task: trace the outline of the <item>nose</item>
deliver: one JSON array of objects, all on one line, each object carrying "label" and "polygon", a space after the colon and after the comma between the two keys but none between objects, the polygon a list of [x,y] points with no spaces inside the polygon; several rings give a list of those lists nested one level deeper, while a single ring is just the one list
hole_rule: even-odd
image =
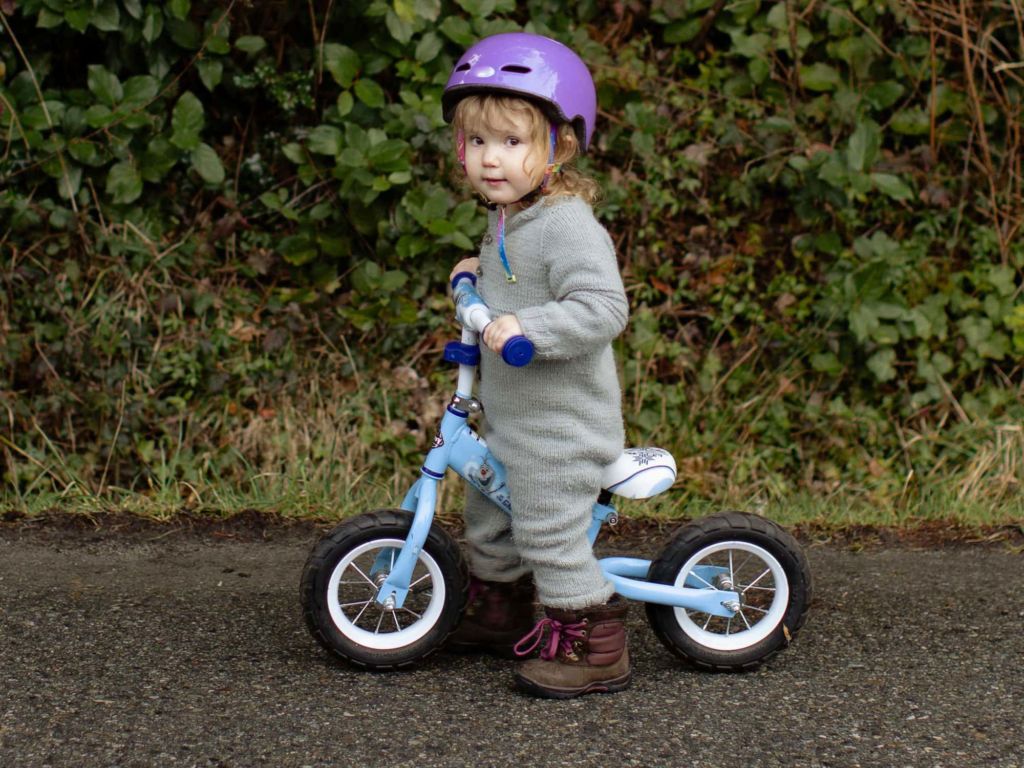
[{"label": "nose", "polygon": [[485,145],[483,149],[482,158],[483,165],[490,167],[493,167],[497,165],[499,156],[498,149],[492,144],[488,142]]}]

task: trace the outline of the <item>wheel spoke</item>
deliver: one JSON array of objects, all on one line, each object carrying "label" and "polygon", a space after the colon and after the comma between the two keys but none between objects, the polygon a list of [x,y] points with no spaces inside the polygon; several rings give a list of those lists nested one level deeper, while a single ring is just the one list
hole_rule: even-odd
[{"label": "wheel spoke", "polygon": [[373,634],[379,634],[384,617],[386,612],[382,609],[375,629]]},{"label": "wheel spoke", "polygon": [[357,606],[367,606],[374,601],[371,598],[370,600],[345,603],[341,603],[339,604],[341,608],[347,608]]},{"label": "wheel spoke", "polygon": [[366,603],[356,616],[351,622],[354,626],[358,625],[359,620],[363,615],[367,609],[373,602],[373,600],[371,600],[366,602]]},{"label": "wheel spoke", "polygon": [[409,585],[411,589],[421,582],[425,580],[430,578],[429,571],[419,578],[414,581]]},{"label": "wheel spoke", "polygon": [[768,614],[770,611],[763,609],[756,606],[750,605],[749,604],[744,606],[744,610],[753,610],[763,614]]},{"label": "wheel spoke", "polygon": [[367,583],[375,589],[377,588],[376,583],[369,577],[353,562],[351,566]]},{"label": "wheel spoke", "polygon": [[743,593],[750,589],[755,585],[762,579],[767,575],[771,573],[771,569],[767,568],[755,579],[751,582],[744,588]]},{"label": "wheel spoke", "polygon": [[752,554],[748,553],[746,558],[744,560],[736,569],[737,572],[742,572],[743,569],[753,556]]},{"label": "wheel spoke", "polygon": [[738,614],[742,619],[745,625],[748,630],[752,628],[749,622],[744,614],[742,608],[738,613]]},{"label": "wheel spoke", "polygon": [[697,572],[692,571],[687,575],[694,577],[705,584],[709,588],[717,591],[717,587],[710,583],[699,575]]},{"label": "wheel spoke", "polygon": [[416,620],[422,619],[422,614],[419,614],[412,610],[406,607],[403,607],[403,611],[414,616]]},{"label": "wheel spoke", "polygon": [[395,625],[397,631],[401,632],[402,628],[398,620],[397,616],[397,612],[391,610],[391,614],[393,618]]},{"label": "wheel spoke", "polygon": [[709,625],[714,617],[713,616],[712,614],[708,614],[708,617],[703,626],[702,629],[706,630]]}]

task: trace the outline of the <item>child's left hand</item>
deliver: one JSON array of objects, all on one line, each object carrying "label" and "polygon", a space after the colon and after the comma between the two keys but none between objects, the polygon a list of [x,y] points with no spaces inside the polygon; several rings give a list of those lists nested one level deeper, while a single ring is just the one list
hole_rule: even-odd
[{"label": "child's left hand", "polygon": [[498,317],[485,327],[483,334],[483,341],[489,349],[500,355],[505,344],[511,337],[524,335],[523,329],[515,315],[507,314]]}]

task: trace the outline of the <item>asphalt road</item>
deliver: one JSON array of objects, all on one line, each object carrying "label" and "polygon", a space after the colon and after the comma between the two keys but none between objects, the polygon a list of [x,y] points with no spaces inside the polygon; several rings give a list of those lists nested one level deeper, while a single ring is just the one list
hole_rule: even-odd
[{"label": "asphalt road", "polygon": [[710,676],[682,668],[659,644],[635,607],[629,622],[636,677],[630,691],[563,702],[530,700],[511,689],[510,662],[438,654],[414,672],[379,674],[354,671],[331,660],[307,635],[298,611],[297,580],[312,539],[310,532],[280,531],[264,541],[237,541],[153,531],[123,536],[95,536],[0,526],[0,766],[7,768],[54,766],[417,766],[692,766],[696,767],[905,766],[1024,766],[1024,600],[1024,556],[1004,547],[848,550],[819,546],[807,550],[816,579],[816,599],[807,625],[790,648],[755,674]]}]

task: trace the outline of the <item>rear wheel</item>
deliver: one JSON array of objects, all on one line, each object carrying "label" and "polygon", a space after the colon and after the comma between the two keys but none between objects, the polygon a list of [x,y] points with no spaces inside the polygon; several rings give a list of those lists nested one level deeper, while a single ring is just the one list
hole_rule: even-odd
[{"label": "rear wheel", "polygon": [[457,624],[466,603],[468,576],[457,543],[441,527],[433,524],[415,565],[408,595],[401,608],[391,608],[377,602],[377,594],[393,568],[410,529],[413,514],[400,510],[383,510],[367,513],[343,522],[314,546],[302,574],[300,590],[305,621],[314,638],[324,647],[354,665],[372,669],[393,669],[411,666],[439,648]]},{"label": "rear wheel", "polygon": [[647,604],[648,621],[663,644],[675,654],[697,668],[712,671],[746,671],[757,667],[789,644],[806,619],[812,596],[812,577],[804,553],[794,538],[774,522],[753,514],[729,512],[698,520],[683,527],[649,568],[648,581],[676,586],[738,593],[739,600],[730,619],[695,610]]}]

